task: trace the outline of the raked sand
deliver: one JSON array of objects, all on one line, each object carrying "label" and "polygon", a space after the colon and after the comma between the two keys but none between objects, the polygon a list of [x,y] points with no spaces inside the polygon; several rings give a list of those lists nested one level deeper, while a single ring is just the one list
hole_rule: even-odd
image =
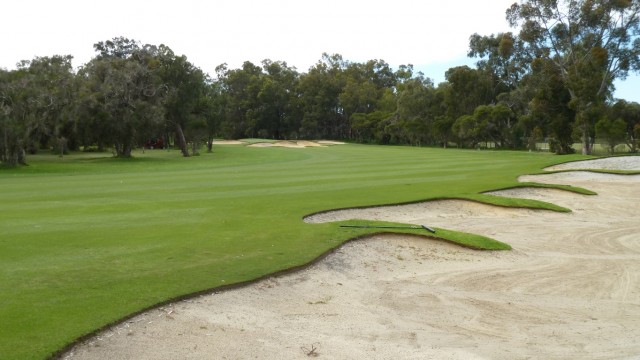
[{"label": "raked sand", "polygon": [[[585,172],[569,172],[524,177],[520,180],[581,186],[599,193],[595,197],[548,189],[523,189],[500,191],[493,194],[549,201],[573,210],[572,214],[501,208],[461,201],[444,201],[324,213],[306,220],[314,223],[354,218],[424,224],[485,235],[511,244],[515,250],[498,252],[474,251],[446,243],[403,235],[382,235],[347,243],[318,263],[296,273],[274,277],[234,290],[215,292],[144,313],[103,332],[61,356],[65,359],[299,359],[312,358],[336,359],[640,359],[640,175],[608,175]],[[564,167],[640,169],[640,157],[627,157],[570,164]]]}]

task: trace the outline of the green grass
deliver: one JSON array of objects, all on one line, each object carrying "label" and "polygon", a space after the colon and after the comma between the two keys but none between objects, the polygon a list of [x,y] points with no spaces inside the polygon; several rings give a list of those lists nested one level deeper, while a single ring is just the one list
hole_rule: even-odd
[{"label": "green grass", "polygon": [[[531,187],[536,188],[555,189],[567,191],[572,192],[583,195],[596,195],[597,193],[593,191],[579,187],[575,187],[570,185],[554,184],[547,184],[528,182],[524,182],[517,185],[507,189],[516,188],[526,188]],[[551,173],[550,171],[546,173]]]},{"label": "green grass", "polygon": [[[366,223],[356,220],[338,222],[338,226],[344,225],[351,226],[371,226],[376,233],[404,233],[417,235],[429,239],[441,240],[465,247],[478,250],[508,250],[512,249],[510,245],[490,238],[475,234],[454,231],[433,227],[429,227],[436,232],[432,233],[424,229],[382,229],[384,228],[376,229],[375,226],[407,226],[407,224],[388,222],[367,221]],[[352,238],[356,239],[371,234],[373,230],[361,228],[342,229]]]},{"label": "green grass", "polygon": [[[305,215],[330,209],[402,203],[439,198],[468,198],[485,201],[490,197],[480,193],[495,189],[517,186],[516,177],[559,162],[584,158],[580,156],[559,157],[542,153],[446,150],[425,148],[343,145],[323,148],[290,149],[284,148],[253,148],[242,146],[214,146],[215,153],[185,159],[176,151],[159,150],[136,153],[133,159],[112,159],[109,154],[76,154],[62,158],[49,155],[30,156],[28,167],[0,170],[0,349],[0,359],[44,359],[80,337],[134,313],[171,299],[225,285],[252,280],[271,273],[305,264],[354,236],[335,224],[306,224],[301,220]],[[485,247],[481,238],[438,229],[438,234],[452,241],[481,241],[468,246]]]}]

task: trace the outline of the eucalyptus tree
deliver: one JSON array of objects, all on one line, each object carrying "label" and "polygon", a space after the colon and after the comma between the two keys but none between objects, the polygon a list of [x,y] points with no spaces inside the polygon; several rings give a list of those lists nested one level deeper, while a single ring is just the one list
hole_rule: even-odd
[{"label": "eucalyptus tree", "polygon": [[345,81],[344,87],[338,98],[344,117],[348,121],[346,137],[354,138],[354,127],[360,128],[358,136],[363,136],[363,123],[368,123],[370,128],[391,115],[395,109],[382,109],[385,103],[384,98],[394,93],[397,82],[396,75],[385,61],[376,59],[361,63],[348,63],[343,72]]},{"label": "eucalyptus tree", "polygon": [[614,154],[616,146],[625,142],[627,135],[626,123],[621,118],[613,119],[604,116],[597,121],[595,125],[595,134],[602,144],[606,144],[610,154]]},{"label": "eucalyptus tree", "polygon": [[90,121],[96,121],[92,125],[93,131],[97,131],[104,137],[101,141],[113,143],[116,157],[130,157],[134,145],[148,137],[162,125],[164,116],[163,102],[167,91],[158,73],[161,65],[157,47],[150,45],[141,46],[137,41],[121,37],[96,43],[93,48],[99,53],[78,72],[82,78],[80,94],[82,94],[80,110]]},{"label": "eucalyptus tree", "polygon": [[528,71],[526,54],[520,51],[523,45],[522,40],[516,37],[510,32],[495,35],[483,36],[476,33],[470,36],[468,56],[474,58],[478,58],[476,65],[478,69],[492,76],[493,93],[497,96],[511,92],[521,85],[521,81]]},{"label": "eucalyptus tree", "polygon": [[220,134],[221,127],[225,119],[225,112],[227,100],[227,96],[223,89],[223,84],[219,81],[209,79],[206,84],[206,88],[204,96],[201,99],[200,107],[204,116],[206,123],[206,143],[208,152],[213,152],[213,141],[216,136]]},{"label": "eucalyptus tree", "polygon": [[225,137],[235,139],[246,137],[257,137],[256,125],[258,122],[261,105],[259,98],[260,91],[262,91],[264,75],[261,67],[246,60],[240,69],[228,69],[226,64],[219,65],[216,69],[218,79],[221,83],[226,94],[226,109],[225,120],[222,126],[222,132]]},{"label": "eucalyptus tree", "polygon": [[330,55],[324,52],[321,60],[311,67],[307,73],[301,76],[299,86],[301,104],[303,113],[300,132],[303,137],[312,138],[346,138],[348,134],[348,121],[345,117],[339,98],[346,84],[345,71],[348,64],[339,54]]},{"label": "eucalyptus tree", "polygon": [[476,121],[478,128],[477,132],[479,141],[492,142],[499,148],[514,148],[515,144],[514,134],[513,130],[516,124],[515,118],[513,112],[505,105],[501,103],[499,104],[482,105],[475,108],[473,116]]},{"label": "eucalyptus tree", "polygon": [[473,69],[467,66],[459,66],[448,69],[445,74],[445,78],[450,85],[445,100],[449,117],[456,119],[461,116],[473,114],[476,107],[493,103],[495,100],[494,88],[491,75],[489,72],[479,69]]},{"label": "eucalyptus tree", "polygon": [[177,143],[184,157],[190,156],[187,145],[189,141],[193,144],[192,153],[196,153],[197,143],[206,136],[206,121],[202,106],[203,98],[206,94],[206,87],[207,77],[202,70],[188,61],[186,56],[177,56],[167,45],[161,45],[153,49],[159,65],[156,72],[165,91],[163,104],[167,128],[174,130]]},{"label": "eucalyptus tree", "polygon": [[297,138],[301,123],[302,112],[298,87],[300,76],[296,69],[288,66],[286,62],[265,59],[262,62],[263,75],[260,89],[258,93],[258,99],[261,104],[256,126],[257,130],[261,137],[267,137],[277,139]]},{"label": "eucalyptus tree", "polygon": [[601,106],[612,92],[614,79],[625,79],[630,71],[637,71],[640,67],[640,20],[640,2],[636,0],[524,0],[513,4],[507,11],[507,19],[510,25],[520,29],[518,36],[524,43],[523,50],[533,59],[545,59],[555,67],[570,95],[570,107],[576,112],[575,125],[581,133],[584,154],[590,153],[593,134],[593,118],[590,114],[591,108]]},{"label": "eucalyptus tree", "polygon": [[570,106],[571,95],[566,86],[558,69],[549,59],[538,59],[532,61],[532,72],[527,78],[528,86],[532,89],[531,100],[529,104],[530,112],[526,118],[530,123],[531,136],[537,127],[537,134],[541,131],[548,139],[550,150],[558,154],[566,154],[575,152],[572,147],[573,143],[574,122],[576,115],[575,109]]},{"label": "eucalyptus tree", "polygon": [[1,161],[12,166],[26,163],[26,153],[29,151],[36,152],[40,147],[55,146],[63,151],[68,140],[73,134],[71,106],[73,102],[74,90],[74,76],[71,64],[71,55],[61,56],[56,55],[51,57],[37,57],[32,60],[24,60],[19,63],[17,69],[13,71],[2,71],[0,78],[0,128],[2,132],[2,138],[0,144],[2,155]]},{"label": "eucalyptus tree", "polygon": [[75,96],[75,85],[73,68],[71,63],[72,55],[62,56],[56,55],[49,57],[37,57],[30,61],[23,61],[19,64],[19,68],[24,68],[29,74],[31,79],[30,86],[37,95],[38,100],[31,102],[30,110],[34,112],[35,119],[40,123],[34,136],[38,143],[34,146],[46,147],[51,146],[56,148],[62,155],[68,142],[71,141],[75,143],[74,132],[73,104]]},{"label": "eucalyptus tree", "polygon": [[30,93],[29,81],[28,74],[23,70],[7,71],[0,68],[0,131],[2,132],[0,140],[0,163],[10,166],[16,166],[22,164],[26,164],[26,148],[29,141],[29,132],[30,124],[33,120],[28,109],[28,102],[36,96]]},{"label": "eucalyptus tree", "polygon": [[436,134],[434,130],[435,122],[439,116],[444,115],[445,108],[442,103],[442,98],[438,96],[432,80],[420,74],[397,85],[397,109],[396,113],[405,130],[405,142],[415,145],[432,144],[437,141]]},{"label": "eucalyptus tree", "polygon": [[640,139],[640,104],[623,100],[618,100],[607,109],[607,118],[614,120],[619,119],[623,121],[625,125],[625,131],[624,141],[629,148],[629,151],[634,153],[638,151]]},{"label": "eucalyptus tree", "polygon": [[531,60],[526,52],[522,51],[525,42],[510,32],[483,36],[474,33],[470,38],[468,56],[479,59],[476,64],[477,68],[491,75],[493,88],[497,103],[508,107],[512,113],[511,117],[516,123],[509,121],[505,124],[506,128],[500,130],[503,139],[509,138],[509,147],[520,147],[524,145],[526,139],[532,137],[536,125],[531,120],[529,104],[534,90],[529,79],[531,72]]}]

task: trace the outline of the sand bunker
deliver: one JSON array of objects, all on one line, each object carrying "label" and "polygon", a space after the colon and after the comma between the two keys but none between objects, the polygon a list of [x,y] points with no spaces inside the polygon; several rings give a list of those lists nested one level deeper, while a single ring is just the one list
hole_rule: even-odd
[{"label": "sand bunker", "polygon": [[215,145],[241,145],[245,144],[245,142],[237,140],[214,140],[213,143]]},{"label": "sand bunker", "polygon": [[636,156],[624,156],[622,157],[615,157],[605,158],[587,161],[571,162],[552,166],[546,169],[550,171],[561,170],[590,169],[628,170],[638,170],[638,162],[640,159]]},{"label": "sand bunker", "polygon": [[333,145],[344,144],[344,143],[325,141],[316,141],[302,140],[294,141],[284,140],[286,141],[266,142],[261,142],[248,145],[250,147],[278,147],[295,148],[318,147],[325,147],[328,145]]},{"label": "sand bunker", "polygon": [[[572,172],[522,177],[524,181],[558,183],[584,187],[599,193],[595,197],[548,189],[513,189],[493,193],[497,195],[531,198],[551,202],[573,209],[570,213],[495,208],[473,203],[450,201],[323,213],[307,220],[321,222],[350,218],[383,220],[432,225],[486,235],[513,245],[514,251],[492,252],[475,251],[413,236],[385,235],[351,242],[309,268],[293,274],[274,277],[240,289],[213,293],[150,311],[103,332],[62,357],[72,359],[302,359],[314,356],[327,359],[517,359],[528,358],[585,359],[640,358],[640,228],[637,224],[640,176]],[[580,168],[608,166],[606,159],[574,164]],[[640,157],[629,158],[629,169],[640,169]]]}]

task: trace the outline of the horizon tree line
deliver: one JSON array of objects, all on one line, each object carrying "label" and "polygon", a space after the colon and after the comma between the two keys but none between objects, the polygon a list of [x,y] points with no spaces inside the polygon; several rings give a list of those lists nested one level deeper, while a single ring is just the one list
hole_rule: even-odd
[{"label": "horizon tree line", "polygon": [[213,78],[165,45],[149,45],[122,36],[94,44],[96,55],[76,71],[71,67],[71,55],[44,57],[21,61],[13,71],[0,69],[0,163],[12,166],[26,163],[26,155],[47,148],[61,154],[68,150],[111,149],[117,157],[130,157],[132,150],[154,139],[162,139],[163,146],[176,146],[184,156],[196,155],[201,144],[206,144],[209,152],[213,138],[334,139],[366,143],[473,148],[488,146],[504,149],[536,149],[537,142],[548,141],[550,150],[558,154],[573,153],[572,143],[580,140],[584,154],[590,153],[597,139],[613,152],[617,144],[626,144],[630,152],[637,152],[640,133],[640,104],[613,99],[613,81],[640,69],[640,2],[636,0],[523,0],[506,10],[507,21],[519,32],[470,36],[468,56],[477,59],[475,68],[460,65],[446,70],[444,83],[436,84],[408,64],[394,70],[382,59],[351,63],[338,54],[325,54],[303,74],[283,61],[263,60],[260,65],[246,61],[240,68],[230,69],[225,63],[217,66]]}]

